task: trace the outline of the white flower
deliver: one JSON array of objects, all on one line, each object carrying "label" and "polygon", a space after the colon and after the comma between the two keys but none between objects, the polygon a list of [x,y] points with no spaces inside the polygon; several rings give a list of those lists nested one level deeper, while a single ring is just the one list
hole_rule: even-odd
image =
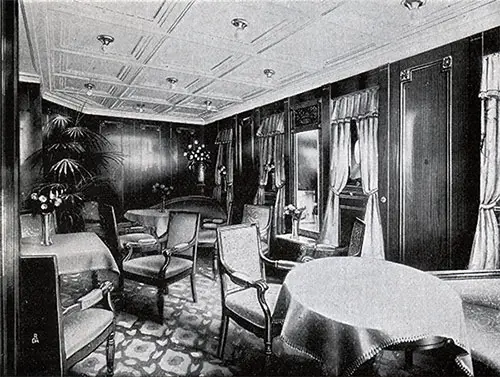
[{"label": "white flower", "polygon": [[57,207],[61,205],[62,203],[62,199],[58,197],[58,198],[55,199],[54,205]]},{"label": "white flower", "polygon": [[40,195],[38,199],[41,203],[45,203],[47,201],[47,197],[43,195]]},{"label": "white flower", "polygon": [[38,194],[36,193],[32,193],[31,195],[31,199],[34,200],[38,200]]},{"label": "white flower", "polygon": [[40,207],[43,211],[44,210],[48,209],[48,205],[44,203],[43,204],[42,203]]}]

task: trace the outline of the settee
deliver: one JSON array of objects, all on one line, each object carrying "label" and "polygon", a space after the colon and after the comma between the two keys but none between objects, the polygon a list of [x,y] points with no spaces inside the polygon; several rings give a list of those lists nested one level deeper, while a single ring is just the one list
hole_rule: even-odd
[{"label": "settee", "polygon": [[486,271],[476,272],[471,271],[466,273],[454,271],[436,272],[437,276],[445,280],[459,293],[462,298],[465,318],[469,340],[474,366],[476,376],[487,376],[500,375],[500,274]]},{"label": "settee", "polygon": [[[226,224],[228,220],[226,212],[222,205],[214,198],[198,195],[190,195],[170,199],[165,204],[165,208],[168,210],[182,210],[200,213],[200,228],[198,236],[198,247],[213,247],[216,239],[216,226]],[[161,204],[157,204],[151,208],[160,207]]]}]

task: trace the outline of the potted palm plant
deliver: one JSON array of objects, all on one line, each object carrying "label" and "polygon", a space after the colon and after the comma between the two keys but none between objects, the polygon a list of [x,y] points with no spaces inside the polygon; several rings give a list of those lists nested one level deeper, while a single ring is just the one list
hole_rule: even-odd
[{"label": "potted palm plant", "polygon": [[60,232],[80,231],[83,227],[83,220],[81,214],[81,208],[85,200],[97,200],[100,193],[109,193],[112,187],[108,179],[103,176],[104,171],[122,163],[123,159],[121,153],[113,150],[111,143],[102,135],[94,131],[82,124],[83,115],[80,111],[74,119],[70,116],[58,114],[52,115],[42,129],[43,139],[42,147],[27,158],[32,167],[39,167],[41,179],[32,190],[38,192],[44,190],[57,190],[64,193],[62,198],[63,202],[57,210],[57,215]]}]

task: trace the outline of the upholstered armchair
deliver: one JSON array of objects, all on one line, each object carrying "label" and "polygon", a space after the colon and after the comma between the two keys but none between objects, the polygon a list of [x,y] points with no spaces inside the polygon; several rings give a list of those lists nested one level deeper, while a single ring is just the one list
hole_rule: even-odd
[{"label": "upholstered armchair", "polygon": [[141,256],[133,259],[133,249],[128,247],[128,253],[122,264],[122,274],[124,278],[136,281],[157,287],[157,305],[160,318],[163,322],[164,294],[168,294],[168,285],[184,278],[190,275],[192,300],[197,302],[196,285],[196,267],[200,216],[198,213],[172,210],[169,214],[168,228],[164,239],[161,243],[161,252],[153,255]]},{"label": "upholstered armchair", "polygon": [[346,246],[336,247],[326,244],[320,244],[316,243],[310,244],[304,244],[300,246],[300,255],[298,260],[302,262],[307,262],[313,259],[337,256],[360,256],[361,252],[365,228],[365,224],[363,220],[356,218],[353,225],[350,238],[349,245]]},{"label": "upholstered armchair", "polygon": [[70,368],[96,350],[102,343],[106,342],[106,372],[108,377],[114,375],[114,365],[115,345],[114,341],[115,327],[115,314],[111,296],[113,285],[109,280],[102,282],[89,292],[76,300],[69,306],[63,307],[60,297],[60,284],[56,256],[52,255],[43,255],[39,256],[21,256],[20,271],[21,280],[20,331],[21,346],[20,357],[21,361],[19,371],[20,375],[55,375],[66,376]]},{"label": "upholstered armchair", "polygon": [[252,332],[264,340],[266,356],[271,356],[271,346],[272,338],[279,333],[282,324],[273,322],[272,314],[282,285],[266,282],[263,262],[271,263],[276,267],[289,269],[295,266],[295,262],[285,261],[272,261],[262,253],[261,244],[261,234],[256,223],[224,226],[217,229],[217,239],[219,251],[219,268],[221,287],[222,311],[222,320],[220,334],[220,341],[218,349],[218,358],[223,359],[225,345],[229,321],[231,319],[245,329]]},{"label": "upholstered armchair", "polygon": [[137,249],[142,252],[154,250],[158,250],[160,247],[160,241],[152,235],[147,233],[129,233],[121,235],[119,233],[115,212],[113,206],[102,203],[99,207],[99,211],[101,219],[101,223],[104,231],[105,240],[119,266],[122,262],[124,255],[130,249]]},{"label": "upholstered armchair", "polygon": [[269,249],[272,228],[273,210],[274,210],[273,206],[260,205],[244,204],[241,223],[244,224],[249,224],[254,223],[258,225],[261,242],[261,248],[265,254]]}]

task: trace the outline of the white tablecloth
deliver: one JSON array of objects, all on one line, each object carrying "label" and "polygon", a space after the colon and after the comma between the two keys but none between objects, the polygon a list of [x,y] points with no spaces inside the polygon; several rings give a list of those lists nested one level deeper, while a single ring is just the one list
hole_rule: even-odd
[{"label": "white tablecloth", "polygon": [[349,257],[334,257],[315,260],[295,267],[285,279],[274,314],[274,320],[283,320],[282,332],[275,340],[273,348],[278,354],[301,356],[321,363],[326,374],[335,376],[352,375],[359,366],[385,348],[402,343],[420,340],[430,336],[439,336],[452,340],[456,347],[456,361],[465,375],[473,375],[472,362],[470,354],[461,298],[448,284],[429,274],[407,266],[377,259]]},{"label": "white tablecloth", "polygon": [[125,212],[124,217],[129,220],[136,222],[148,227],[154,228],[158,237],[160,237],[167,231],[169,214],[168,211],[162,212],[158,209],[132,209]]},{"label": "white tablecloth", "polygon": [[57,234],[52,236],[53,244],[49,246],[44,246],[40,244],[40,237],[26,237],[21,239],[21,255],[55,255],[57,260],[59,275],[99,270],[110,270],[119,273],[118,267],[109,249],[95,233],[85,232],[79,233]]}]

